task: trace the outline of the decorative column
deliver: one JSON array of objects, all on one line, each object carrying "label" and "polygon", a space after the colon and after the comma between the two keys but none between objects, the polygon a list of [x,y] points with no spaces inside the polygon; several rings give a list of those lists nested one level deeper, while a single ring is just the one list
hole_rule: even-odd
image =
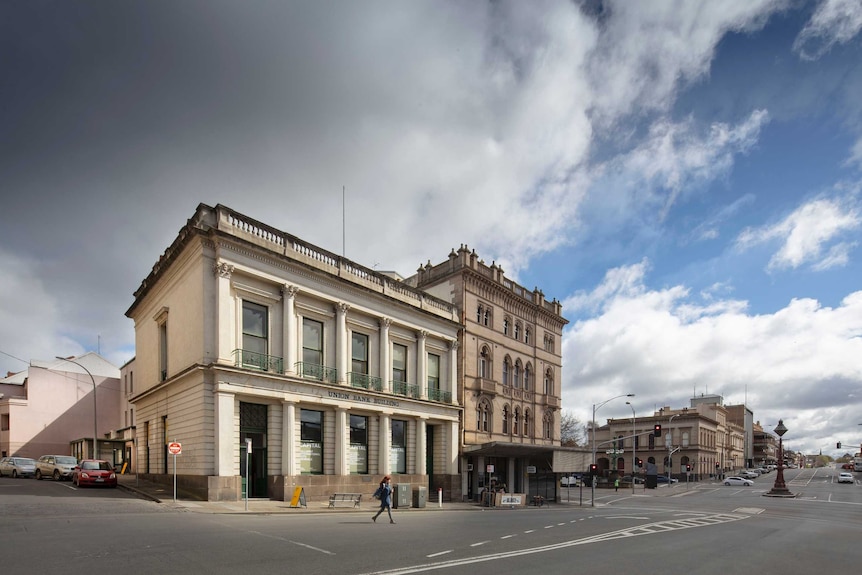
[{"label": "decorative column", "polygon": [[453,421],[449,423],[448,438],[448,444],[446,458],[446,468],[444,472],[448,475],[456,475],[458,467],[457,468],[459,452],[459,435],[460,429],[458,421]]},{"label": "decorative column", "polygon": [[449,389],[451,393],[451,400],[453,404],[458,404],[458,388],[459,390],[457,375],[457,352],[459,345],[457,340],[449,341]]},{"label": "decorative column", "polygon": [[417,384],[420,390],[420,399],[428,399],[428,393],[427,368],[426,343],[428,332],[424,330],[420,330],[417,334],[417,347],[416,372]]},{"label": "decorative column", "polygon": [[391,383],[391,368],[390,351],[389,332],[392,319],[384,317],[380,319],[380,340],[379,344],[380,352],[380,364],[379,371],[382,382],[382,389],[386,392],[392,392]]},{"label": "decorative column", "polygon": [[347,383],[348,361],[348,350],[346,316],[350,306],[348,303],[340,302],[335,305],[336,317],[336,366],[338,371],[337,376],[338,383],[343,384]]},{"label": "decorative column", "polygon": [[296,428],[296,406],[294,402],[290,401],[283,401],[282,457],[282,475],[287,476],[292,476],[297,474],[297,456],[295,432]]},{"label": "decorative column", "polygon": [[389,475],[391,471],[390,455],[391,435],[391,420],[389,414],[380,414],[379,419],[379,438],[378,463],[379,473],[382,475]]},{"label": "decorative column", "polygon": [[234,364],[232,353],[234,349],[241,346],[234,345],[235,335],[232,318],[233,299],[231,295],[231,276],[234,270],[234,266],[223,262],[215,262],[213,266],[213,272],[216,277],[216,316],[215,320],[217,357],[216,362],[224,364]]},{"label": "decorative column", "polygon": [[237,476],[240,470],[236,467],[235,450],[239,444],[235,434],[235,423],[236,419],[235,394],[226,392],[216,391],[215,396],[214,432],[215,442],[215,469],[218,476],[223,477]]},{"label": "decorative column", "polygon": [[417,419],[416,448],[416,466],[415,473],[418,475],[426,475],[426,464],[425,460],[426,456],[426,418],[421,417]]},{"label": "decorative column", "polygon": [[295,374],[296,370],[297,356],[299,343],[298,332],[298,328],[295,313],[295,297],[299,290],[299,287],[288,284],[284,284],[282,288],[283,302],[283,340],[285,360],[284,371],[287,374]]},{"label": "decorative column", "polygon": [[349,475],[349,468],[347,463],[349,438],[347,422],[347,408],[336,408],[335,453],[335,464],[334,466],[336,475]]}]

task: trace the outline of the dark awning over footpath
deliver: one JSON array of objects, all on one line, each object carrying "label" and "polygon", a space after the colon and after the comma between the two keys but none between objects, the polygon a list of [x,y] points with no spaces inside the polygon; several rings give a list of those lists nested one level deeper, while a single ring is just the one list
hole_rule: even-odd
[{"label": "dark awning over footpath", "polygon": [[463,451],[464,455],[473,456],[523,458],[547,461],[551,464],[551,470],[556,473],[567,473],[588,471],[592,457],[590,449],[579,447],[569,447],[530,445],[514,443],[496,442],[484,443],[486,444],[466,446]]}]

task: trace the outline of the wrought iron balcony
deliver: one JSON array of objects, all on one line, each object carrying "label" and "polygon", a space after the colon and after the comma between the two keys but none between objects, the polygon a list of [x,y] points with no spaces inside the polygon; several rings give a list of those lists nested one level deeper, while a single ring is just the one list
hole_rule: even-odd
[{"label": "wrought iron balcony", "polygon": [[420,397],[420,388],[419,386],[400,381],[390,381],[393,394],[419,399]]},{"label": "wrought iron balcony", "polygon": [[376,391],[382,391],[382,382],[381,378],[355,372],[351,372],[347,373],[349,385],[353,387]]},{"label": "wrought iron balcony", "polygon": [[325,366],[306,362],[296,362],[296,371],[301,377],[334,384],[337,383],[337,369],[335,368]]},{"label": "wrought iron balcony", "polygon": [[452,396],[450,391],[445,391],[435,387],[427,387],[427,396],[429,400],[434,401],[447,403],[451,403]]},{"label": "wrought iron balcony", "polygon": [[280,374],[284,373],[282,357],[273,356],[247,350],[237,349],[233,351],[235,366],[240,367],[251,368],[269,372],[274,372]]}]

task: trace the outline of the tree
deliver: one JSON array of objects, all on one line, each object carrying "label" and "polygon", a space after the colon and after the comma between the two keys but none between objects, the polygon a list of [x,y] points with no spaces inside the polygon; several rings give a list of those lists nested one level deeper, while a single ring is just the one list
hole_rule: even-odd
[{"label": "tree", "polygon": [[581,446],[586,444],[586,431],[585,427],[575,415],[571,411],[563,410],[561,413],[561,446],[574,447]]}]

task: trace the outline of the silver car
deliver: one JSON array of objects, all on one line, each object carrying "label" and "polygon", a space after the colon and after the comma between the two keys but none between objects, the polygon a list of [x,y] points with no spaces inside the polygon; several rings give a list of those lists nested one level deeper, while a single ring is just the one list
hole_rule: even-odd
[{"label": "silver car", "polygon": [[8,475],[14,478],[23,477],[34,477],[36,469],[36,463],[34,459],[21,457],[5,457],[0,460],[0,477]]},{"label": "silver car", "polygon": [[56,455],[44,455],[39,458],[36,464],[35,476],[38,481],[46,477],[50,477],[55,480],[71,480],[73,469],[77,464],[77,460],[74,456]]}]

